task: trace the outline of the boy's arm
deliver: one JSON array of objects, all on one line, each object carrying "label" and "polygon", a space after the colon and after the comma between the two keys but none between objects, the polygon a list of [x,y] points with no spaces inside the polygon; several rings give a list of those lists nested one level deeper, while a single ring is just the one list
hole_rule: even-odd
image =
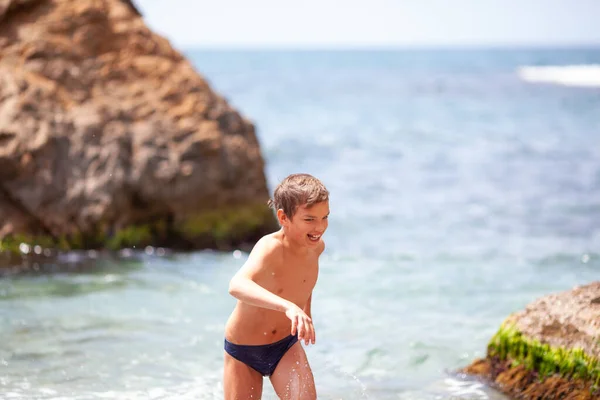
[{"label": "boy's arm", "polygon": [[290,307],[295,306],[292,302],[284,299],[265,289],[256,283],[255,279],[265,272],[264,265],[269,263],[270,259],[276,256],[276,250],[262,239],[257,244],[246,262],[230,281],[229,292],[232,296],[245,303],[256,306],[283,312],[286,312]]}]

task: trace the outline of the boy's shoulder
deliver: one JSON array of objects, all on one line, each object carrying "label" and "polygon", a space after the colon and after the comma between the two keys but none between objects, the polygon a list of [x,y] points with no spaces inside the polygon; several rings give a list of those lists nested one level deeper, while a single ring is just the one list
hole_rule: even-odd
[{"label": "boy's shoulder", "polygon": [[[250,253],[252,258],[271,259],[275,259],[282,256],[284,251],[284,246],[278,231],[264,236],[257,241]],[[325,244],[322,239],[316,249],[317,256],[321,256],[325,249]]]},{"label": "boy's shoulder", "polygon": [[281,241],[276,237],[276,233],[272,233],[264,236],[257,241],[251,252],[255,257],[268,258],[276,257],[277,255],[282,253],[283,247]]}]

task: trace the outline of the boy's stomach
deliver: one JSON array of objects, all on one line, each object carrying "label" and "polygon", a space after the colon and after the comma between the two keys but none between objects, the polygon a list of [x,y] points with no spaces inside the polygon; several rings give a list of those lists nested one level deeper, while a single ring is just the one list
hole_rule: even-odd
[{"label": "boy's stomach", "polygon": [[229,341],[235,344],[246,345],[260,345],[272,343],[282,339],[291,334],[291,322],[283,312],[261,308],[238,302],[227,322],[225,329],[225,338]]}]

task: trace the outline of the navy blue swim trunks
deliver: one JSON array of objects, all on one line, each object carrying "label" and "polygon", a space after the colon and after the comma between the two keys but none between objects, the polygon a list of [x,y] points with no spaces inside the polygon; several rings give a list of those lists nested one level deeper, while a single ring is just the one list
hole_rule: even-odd
[{"label": "navy blue swim trunks", "polygon": [[224,344],[225,351],[234,358],[242,362],[257,371],[263,376],[268,376],[272,375],[281,359],[285,354],[298,340],[297,335],[289,335],[279,341],[264,345],[244,345],[234,344],[225,339]]}]

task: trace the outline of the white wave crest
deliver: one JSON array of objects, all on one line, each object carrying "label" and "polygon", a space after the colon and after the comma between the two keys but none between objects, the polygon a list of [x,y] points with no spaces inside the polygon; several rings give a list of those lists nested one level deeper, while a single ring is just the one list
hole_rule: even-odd
[{"label": "white wave crest", "polygon": [[517,72],[520,78],[529,82],[537,82],[557,84],[569,86],[588,87],[600,87],[600,64],[584,64],[582,65],[548,66],[523,66],[519,68]]}]

